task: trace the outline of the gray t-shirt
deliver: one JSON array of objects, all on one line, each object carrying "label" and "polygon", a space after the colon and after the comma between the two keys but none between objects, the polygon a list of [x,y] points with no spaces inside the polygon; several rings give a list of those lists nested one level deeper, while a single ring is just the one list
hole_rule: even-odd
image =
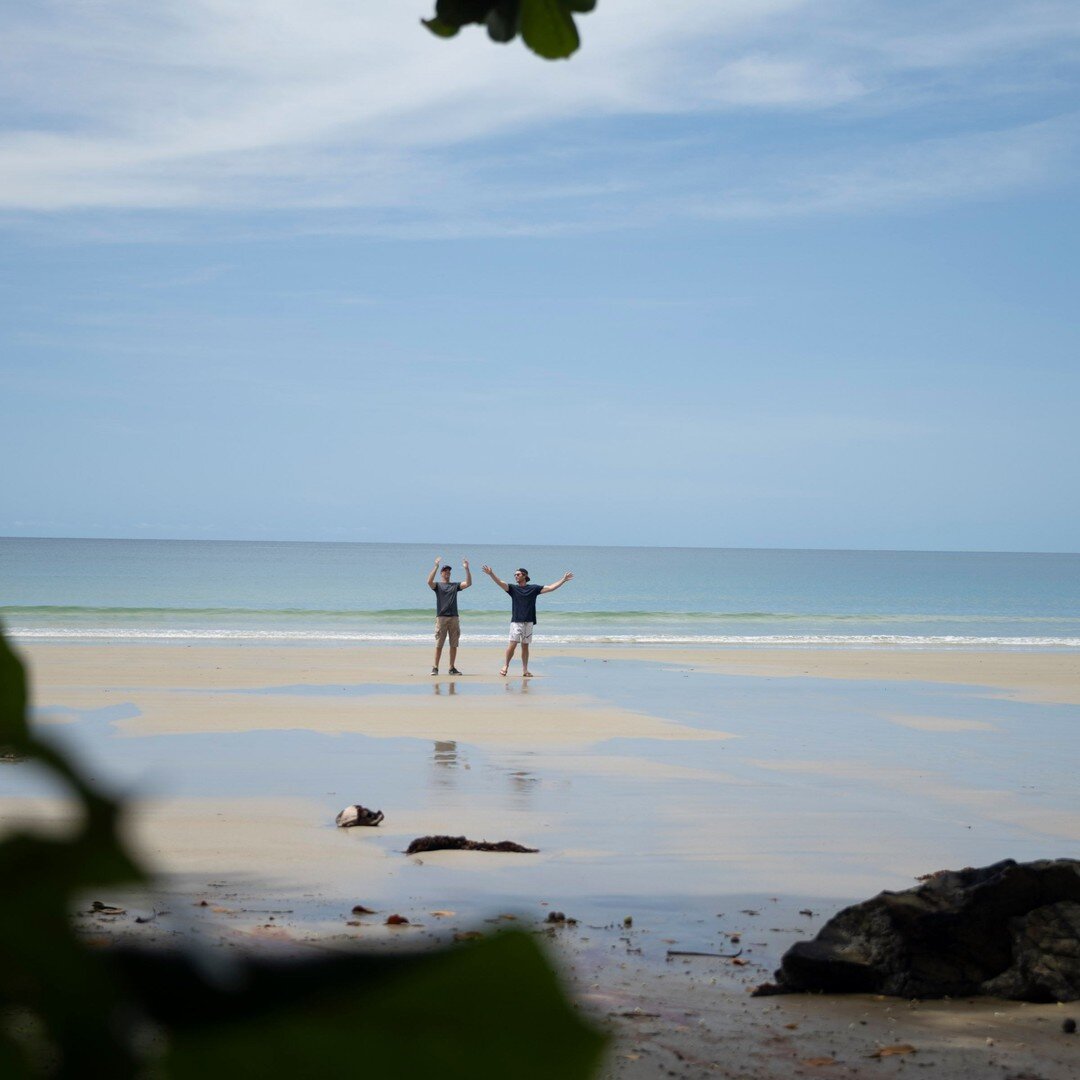
[{"label": "gray t-shirt", "polygon": [[446,583],[442,582],[436,582],[432,586],[436,594],[436,616],[449,616],[458,617],[457,596],[461,583],[455,582]]}]

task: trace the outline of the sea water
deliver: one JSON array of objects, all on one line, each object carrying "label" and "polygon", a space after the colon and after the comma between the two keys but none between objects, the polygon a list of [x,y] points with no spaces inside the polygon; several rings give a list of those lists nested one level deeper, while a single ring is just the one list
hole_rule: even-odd
[{"label": "sea water", "polygon": [[464,633],[475,642],[503,640],[509,616],[509,600],[480,569],[487,562],[505,582],[523,565],[537,584],[555,584],[568,569],[575,579],[539,601],[537,640],[553,644],[666,644],[724,646],[970,647],[1014,649],[1080,649],[1080,554],[602,547],[543,547],[458,544],[439,549],[418,544],[0,538],[0,615],[9,634],[21,641],[363,642],[396,643],[429,641],[435,604],[425,582],[437,554],[453,566],[453,580],[463,580],[462,558],[471,560],[474,587],[459,597]]}]

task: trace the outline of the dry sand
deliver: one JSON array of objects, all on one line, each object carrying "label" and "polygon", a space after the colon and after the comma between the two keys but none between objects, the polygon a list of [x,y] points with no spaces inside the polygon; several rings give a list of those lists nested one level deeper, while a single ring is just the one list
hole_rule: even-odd
[{"label": "dry sand", "polygon": [[[736,800],[753,787],[744,770],[726,770],[644,749],[615,757],[602,749],[613,738],[640,740],[640,747],[738,746],[730,731],[698,727],[654,709],[631,707],[542,678],[545,656],[645,662],[683,671],[751,676],[763,682],[799,678],[942,685],[964,688],[969,699],[1080,705],[1080,663],[1074,653],[863,650],[536,649],[537,680],[501,679],[494,670],[458,681],[459,694],[436,693],[421,649],[396,648],[49,645],[29,649],[35,697],[46,725],[61,725],[122,703],[135,707],[111,727],[125,739],[176,735],[303,731],[423,740],[511,755],[529,754],[535,770],[641,784],[669,832],[674,856],[690,861],[720,859],[710,824],[671,794],[687,783],[722,785]],[[636,912],[634,924],[559,930],[549,935],[580,1001],[617,1034],[606,1075],[633,1080],[657,1077],[888,1077],[924,1067],[943,1077],[1068,1078],[1080,1072],[1080,1038],[1061,1034],[1061,1021],[1079,1008],[982,1001],[913,1003],[861,997],[750,999],[747,989],[763,980],[797,918],[793,910],[761,911],[733,925],[761,947],[744,968],[716,958],[656,962],[665,941],[680,941],[680,927]],[[298,904],[320,889],[356,896],[357,873],[377,893],[402,864],[398,851],[412,835],[438,830],[439,806],[398,810],[380,831],[395,851],[326,825],[327,793],[318,797],[263,800],[225,795],[139,799],[130,824],[133,843],[169,883],[165,894],[133,902],[174,906],[178,914],[137,929],[146,940],[171,941],[197,931],[212,941],[322,949],[359,941],[382,947],[442,938],[465,924],[460,919],[412,910],[413,930],[399,935],[374,925],[350,929],[305,917]],[[898,803],[935,799],[1013,829],[1034,829],[1064,845],[1055,854],[1077,854],[1080,831],[1077,805],[1035,805],[1020,792],[990,785],[949,791],[934,774],[899,760],[870,769],[860,757],[823,763],[794,753],[755,760],[753,767],[782,784],[803,779],[894,794]],[[748,822],[740,851],[749,861],[759,845],[762,873],[789,897],[814,895],[806,876],[785,877],[768,845],[778,832],[827,852],[837,822],[826,805],[797,807],[781,799]],[[912,826],[900,811],[887,821],[869,820],[832,841],[868,885],[911,839]],[[877,740],[997,737],[995,716],[926,715],[900,708],[884,711],[872,735]],[[429,869],[456,881],[558,872],[552,852],[497,866],[481,854],[425,855]],[[59,827],[64,813],[57,799],[0,797],[0,812],[8,828],[32,822]],[[564,869],[615,856],[608,841],[582,836],[579,849],[554,852]],[[527,799],[501,806],[500,828],[516,838],[540,827]],[[492,806],[457,798],[448,793],[461,832],[479,835]],[[921,857],[918,842],[903,862],[903,873]],[[93,930],[119,934],[126,931],[97,919]],[[873,1056],[898,1045],[911,1049]]]},{"label": "dry sand", "polygon": [[[53,686],[97,687],[114,691],[119,687],[254,688],[285,683],[356,683],[404,685],[428,678],[427,655],[420,647],[382,646],[348,647],[254,646],[49,644],[26,650],[33,664],[35,683],[41,691]],[[536,648],[535,663],[542,673],[544,655],[650,662],[734,674],[781,678],[803,676],[840,679],[903,680],[981,686],[1010,697],[1080,705],[1080,658],[1075,650],[1061,652],[897,649],[700,648],[642,646],[624,647]],[[490,670],[467,678],[498,682],[499,652],[492,647],[474,661],[479,669],[485,661]]]}]

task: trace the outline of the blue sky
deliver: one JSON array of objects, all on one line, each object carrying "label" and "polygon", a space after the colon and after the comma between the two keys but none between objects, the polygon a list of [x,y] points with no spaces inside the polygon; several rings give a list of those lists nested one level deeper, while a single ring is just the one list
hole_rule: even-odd
[{"label": "blue sky", "polygon": [[117,2],[106,4],[29,3],[0,13],[0,375],[4,404],[0,535],[31,535],[1080,551],[1077,287],[1080,14],[1075,3],[912,3],[604,0],[579,22],[585,45],[570,63],[543,64],[516,44],[495,47],[477,30],[440,42],[418,26],[430,2]]}]

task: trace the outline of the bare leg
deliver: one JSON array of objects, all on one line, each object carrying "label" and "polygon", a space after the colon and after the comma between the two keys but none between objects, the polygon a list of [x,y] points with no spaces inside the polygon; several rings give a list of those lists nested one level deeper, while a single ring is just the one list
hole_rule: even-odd
[{"label": "bare leg", "polygon": [[500,672],[503,676],[507,675],[510,663],[516,650],[516,642],[511,641],[508,645],[505,655],[505,660],[504,665]]},{"label": "bare leg", "polygon": [[434,657],[434,667],[437,668],[439,667],[443,646],[441,643],[436,646]]},{"label": "bare leg", "polygon": [[457,646],[450,645],[449,656],[450,668],[456,668],[456,662]]},{"label": "bare leg", "polygon": [[522,660],[523,676],[529,676],[532,674],[528,669],[529,651],[530,647],[528,643],[522,642]]}]

